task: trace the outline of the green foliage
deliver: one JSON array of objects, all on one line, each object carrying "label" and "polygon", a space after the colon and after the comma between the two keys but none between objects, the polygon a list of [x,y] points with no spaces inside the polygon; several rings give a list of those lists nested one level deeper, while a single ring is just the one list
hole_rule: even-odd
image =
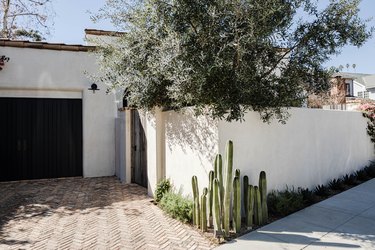
[{"label": "green foliage", "polygon": [[357,180],[362,181],[366,181],[370,179],[371,178],[367,175],[367,171],[364,169],[362,169],[355,172],[355,173]]},{"label": "green foliage", "polygon": [[314,190],[314,194],[322,197],[328,197],[330,195],[330,191],[329,188],[328,188],[324,185],[318,185]]},{"label": "green foliage", "polygon": [[345,190],[345,187],[342,179],[338,178],[339,179],[335,179],[331,180],[328,184],[328,187],[332,190],[341,191]]},{"label": "green foliage", "polygon": [[299,192],[294,190],[294,188],[290,189],[287,186],[286,190],[282,191],[272,191],[272,192],[268,194],[268,206],[269,210],[272,214],[280,216],[284,216],[288,215],[305,207],[305,204],[303,199],[303,195]]},{"label": "green foliage", "polygon": [[303,203],[307,206],[314,204],[317,200],[316,196],[313,191],[312,191],[307,188],[298,188],[298,191],[299,193],[302,197]]},{"label": "green foliage", "polygon": [[169,179],[165,179],[161,181],[157,184],[156,190],[155,188],[155,193],[156,201],[159,202],[162,198],[164,194],[170,191],[172,186]]},{"label": "green foliage", "polygon": [[347,175],[343,176],[343,181],[345,185],[347,185],[352,186],[356,184],[356,179],[357,181],[355,174],[345,174]]},{"label": "green foliage", "polygon": [[193,205],[192,201],[184,197],[179,193],[168,192],[166,193],[165,193],[161,200],[159,204],[162,209],[163,210],[173,218],[177,219],[185,223],[192,222],[193,209]]},{"label": "green foliage", "polygon": [[373,161],[370,166],[365,167],[364,169],[369,177],[374,178],[375,178],[375,165]]},{"label": "green foliage", "polygon": [[[330,0],[323,9],[317,7],[317,1],[305,0],[287,0],[283,1],[265,0],[240,1],[236,0],[149,0],[139,1],[107,0],[106,4],[95,18],[108,18],[121,30],[127,31],[125,35],[112,44],[103,44],[98,53],[102,74],[97,77],[109,86],[109,90],[116,89],[122,92],[126,89],[129,93],[129,102],[131,106],[147,109],[160,106],[176,109],[193,105],[197,113],[207,113],[215,117],[231,120],[243,119],[244,111],[249,110],[259,111],[262,119],[268,122],[272,117],[284,122],[288,115],[284,107],[299,106],[305,100],[305,94],[327,90],[330,73],[322,66],[330,57],[339,53],[341,48],[348,44],[361,47],[373,32],[358,15],[359,0]],[[299,15],[304,15],[304,19],[299,19]]]}]

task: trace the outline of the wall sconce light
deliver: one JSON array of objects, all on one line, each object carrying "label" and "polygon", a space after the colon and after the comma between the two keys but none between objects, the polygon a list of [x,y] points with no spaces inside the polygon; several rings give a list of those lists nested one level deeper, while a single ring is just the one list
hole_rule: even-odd
[{"label": "wall sconce light", "polygon": [[10,59],[4,55],[3,54],[0,58],[0,70],[2,70],[5,65],[5,62],[9,62]]},{"label": "wall sconce light", "polygon": [[98,90],[97,84],[93,83],[89,89],[88,87],[88,90],[92,90],[94,94],[96,90],[97,91],[101,90],[99,88]]}]

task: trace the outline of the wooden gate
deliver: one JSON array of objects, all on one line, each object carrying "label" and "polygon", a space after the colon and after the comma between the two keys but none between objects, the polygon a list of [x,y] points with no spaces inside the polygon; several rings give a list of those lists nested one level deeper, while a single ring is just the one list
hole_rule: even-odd
[{"label": "wooden gate", "polygon": [[148,188],[147,167],[147,142],[144,127],[143,127],[139,113],[136,109],[132,109],[130,113],[131,119],[131,181],[144,187]]}]

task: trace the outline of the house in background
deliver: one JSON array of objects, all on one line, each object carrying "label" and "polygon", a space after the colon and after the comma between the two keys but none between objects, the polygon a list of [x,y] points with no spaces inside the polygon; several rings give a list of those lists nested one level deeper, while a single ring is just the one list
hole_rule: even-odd
[{"label": "house in background", "polygon": [[311,104],[310,107],[317,108],[329,109],[350,110],[356,110],[361,103],[366,102],[370,102],[375,101],[375,74],[350,73],[348,72],[340,72],[333,74],[331,81],[331,88],[330,92],[325,95],[320,96],[308,97]]}]

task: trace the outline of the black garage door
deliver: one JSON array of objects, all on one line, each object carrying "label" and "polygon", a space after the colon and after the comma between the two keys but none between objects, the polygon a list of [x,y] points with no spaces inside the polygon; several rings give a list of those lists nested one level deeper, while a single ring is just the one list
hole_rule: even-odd
[{"label": "black garage door", "polygon": [[28,98],[0,98],[0,181],[5,181],[62,177],[78,176],[82,176],[82,101],[79,99],[50,99]]}]

